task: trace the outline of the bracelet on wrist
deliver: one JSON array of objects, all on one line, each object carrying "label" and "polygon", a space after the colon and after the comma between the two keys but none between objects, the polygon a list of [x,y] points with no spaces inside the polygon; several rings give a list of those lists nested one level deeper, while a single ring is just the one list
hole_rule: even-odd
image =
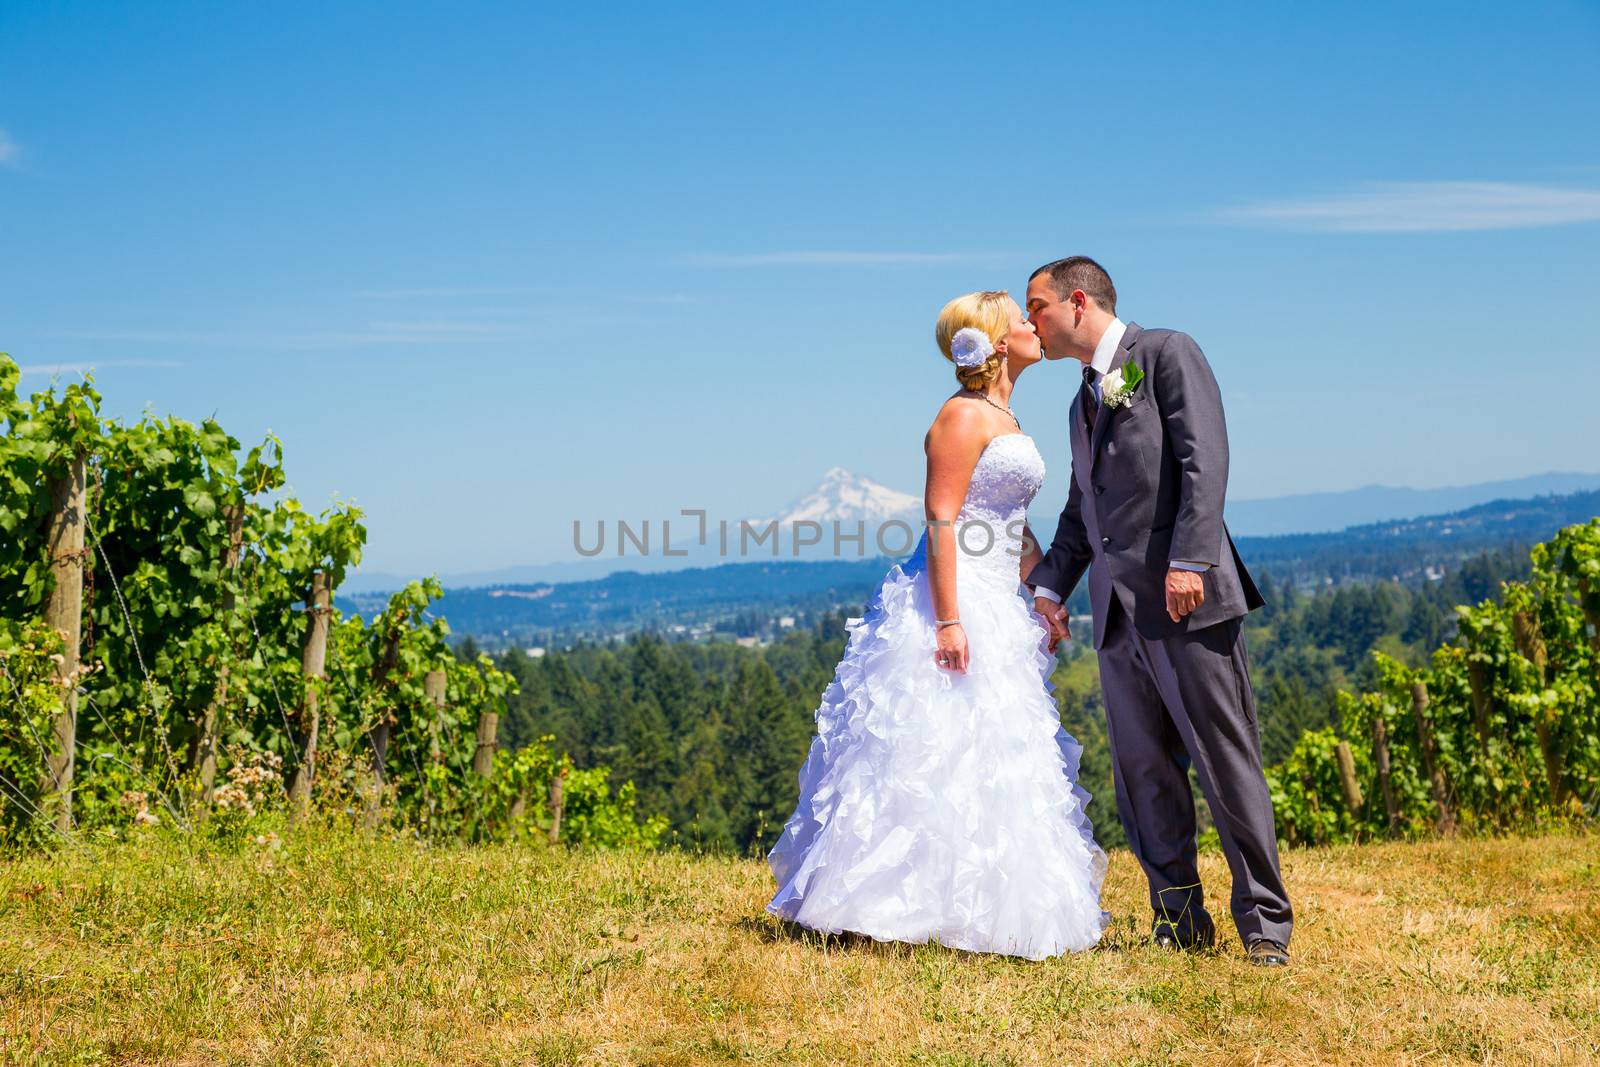
[{"label": "bracelet on wrist", "polygon": [[958,617],[957,619],[941,620],[936,619],[936,626],[940,628],[951,625],[959,625],[960,621]]}]

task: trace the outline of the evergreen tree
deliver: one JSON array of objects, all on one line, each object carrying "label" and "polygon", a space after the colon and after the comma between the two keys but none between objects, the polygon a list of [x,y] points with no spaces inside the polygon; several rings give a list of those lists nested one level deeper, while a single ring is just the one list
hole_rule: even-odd
[{"label": "evergreen tree", "polygon": [[724,746],[729,757],[732,801],[729,806],[733,836],[740,849],[769,849],[798,798],[798,771],[804,759],[811,736],[810,720],[784,694],[774,673],[761,657],[748,657],[743,663],[725,698],[727,734]]},{"label": "evergreen tree", "polygon": [[684,770],[674,786],[672,822],[676,840],[685,845],[719,851],[731,850],[736,846],[724,799],[729,789],[722,721],[719,713],[713,709],[686,734],[679,753],[679,764]]},{"label": "evergreen tree", "polygon": [[638,810],[645,816],[671,813],[672,795],[678,765],[667,720],[654,693],[644,691],[628,705],[614,708],[611,746],[597,751],[604,764],[611,765],[618,780],[631,780],[636,784]]}]

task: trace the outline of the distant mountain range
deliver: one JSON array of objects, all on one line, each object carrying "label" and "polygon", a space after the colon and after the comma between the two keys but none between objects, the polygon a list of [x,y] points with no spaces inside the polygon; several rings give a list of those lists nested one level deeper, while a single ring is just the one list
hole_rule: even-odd
[{"label": "distant mountain range", "polygon": [[[697,638],[719,633],[734,635],[754,629],[758,620],[790,615],[802,623],[806,617],[841,606],[857,611],[882,577],[890,560],[877,559],[769,560],[687,568],[665,573],[619,572],[589,581],[501,585],[485,588],[450,587],[433,611],[447,618],[456,634],[471,634],[488,645],[566,643],[652,627]],[[1465,559],[1489,550],[1520,553],[1562,527],[1600,516],[1600,490],[1565,495],[1490,501],[1451,513],[1352,526],[1342,531],[1235,537],[1241,553],[1252,570],[1304,588],[1347,583],[1396,580],[1412,585],[1436,580]],[[369,616],[383,608],[385,595],[339,590],[339,607]],[[1087,612],[1086,589],[1081,582],[1070,603],[1076,612]]]},{"label": "distant mountain range", "polygon": [[1236,537],[1236,544],[1248,567],[1268,569],[1280,580],[1329,584],[1345,580],[1425,580],[1430,570],[1445,567],[1469,555],[1492,549],[1523,550],[1553,535],[1560,528],[1600,516],[1600,489],[1561,496],[1547,495],[1521,500],[1497,499],[1451,513],[1363,524],[1339,531]]},{"label": "distant mountain range", "polygon": [[[1228,502],[1227,521],[1236,538],[1341,531],[1357,526],[1460,511],[1495,500],[1522,499],[1600,489],[1600,473],[1550,472],[1522,478],[1427,489],[1372,485],[1357,489]],[[838,521],[846,532],[863,522],[870,556],[877,529],[897,518],[916,527],[922,519],[921,499],[840,468],[833,468],[812,488],[769,517],[750,521],[758,530],[775,519],[784,532],[781,557],[793,560],[789,535],[797,522],[816,522],[831,536],[831,522]],[[669,558],[659,554],[617,556],[612,548],[597,558],[442,574],[445,587],[459,589],[538,583],[594,581],[621,570],[649,573],[710,566],[727,561],[710,546],[689,545],[687,556]],[[416,576],[360,571],[347,577],[342,592],[363,594],[397,589]],[[1035,532],[1047,540],[1054,530],[1054,503],[1035,517]],[[800,558],[833,558],[827,536],[823,545],[801,551]],[[675,519],[673,539],[676,547],[683,529]],[[737,539],[739,520],[730,520],[730,528]]]},{"label": "distant mountain range", "polygon": [[1236,536],[1331,532],[1365,524],[1457,511],[1495,500],[1515,500],[1547,495],[1566,495],[1600,488],[1600,473],[1550,472],[1521,478],[1429,489],[1420,489],[1372,485],[1346,491],[1310,493],[1250,500],[1229,500],[1225,519]]}]

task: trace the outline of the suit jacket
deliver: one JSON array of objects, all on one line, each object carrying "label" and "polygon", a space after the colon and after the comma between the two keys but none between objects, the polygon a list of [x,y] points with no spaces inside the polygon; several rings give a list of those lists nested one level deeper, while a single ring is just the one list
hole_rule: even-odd
[{"label": "suit jacket", "polygon": [[[1086,420],[1087,386],[1080,387],[1071,408],[1072,480],[1053,543],[1027,579],[1029,585],[1050,588],[1066,601],[1087,568],[1094,621],[1093,647],[1102,648],[1110,597],[1118,596],[1142,636],[1154,641],[1242,616],[1265,603],[1236,549],[1223,519],[1229,459],[1226,428],[1219,388],[1200,347],[1184,333],[1129,324],[1107,374],[1131,362],[1146,375],[1124,407],[1101,407],[1091,437]],[[1166,611],[1165,582],[1172,559],[1213,564],[1200,574],[1205,594],[1201,607],[1174,623]]]}]

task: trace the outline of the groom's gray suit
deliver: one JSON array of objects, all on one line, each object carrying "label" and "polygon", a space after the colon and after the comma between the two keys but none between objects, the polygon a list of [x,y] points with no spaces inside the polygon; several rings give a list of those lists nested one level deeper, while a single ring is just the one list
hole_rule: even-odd
[{"label": "groom's gray suit", "polygon": [[[1156,917],[1171,917],[1184,937],[1211,926],[1198,883],[1195,812],[1186,771],[1192,758],[1233,876],[1231,911],[1243,942],[1264,936],[1288,946],[1293,917],[1279,869],[1273,812],[1265,779],[1242,627],[1244,615],[1264,603],[1222,520],[1228,470],[1227,434],[1219,389],[1201,349],[1187,334],[1128,324],[1107,373],[1132,363],[1146,375],[1124,407],[1103,407],[1085,381],[1071,406],[1072,483],[1053,543],[1027,582],[1067,599],[1087,568],[1119,813],[1133,852],[1148,876]],[[1175,623],[1166,611],[1166,579],[1171,561],[1211,565],[1200,574],[1205,596],[1201,606]]]}]

